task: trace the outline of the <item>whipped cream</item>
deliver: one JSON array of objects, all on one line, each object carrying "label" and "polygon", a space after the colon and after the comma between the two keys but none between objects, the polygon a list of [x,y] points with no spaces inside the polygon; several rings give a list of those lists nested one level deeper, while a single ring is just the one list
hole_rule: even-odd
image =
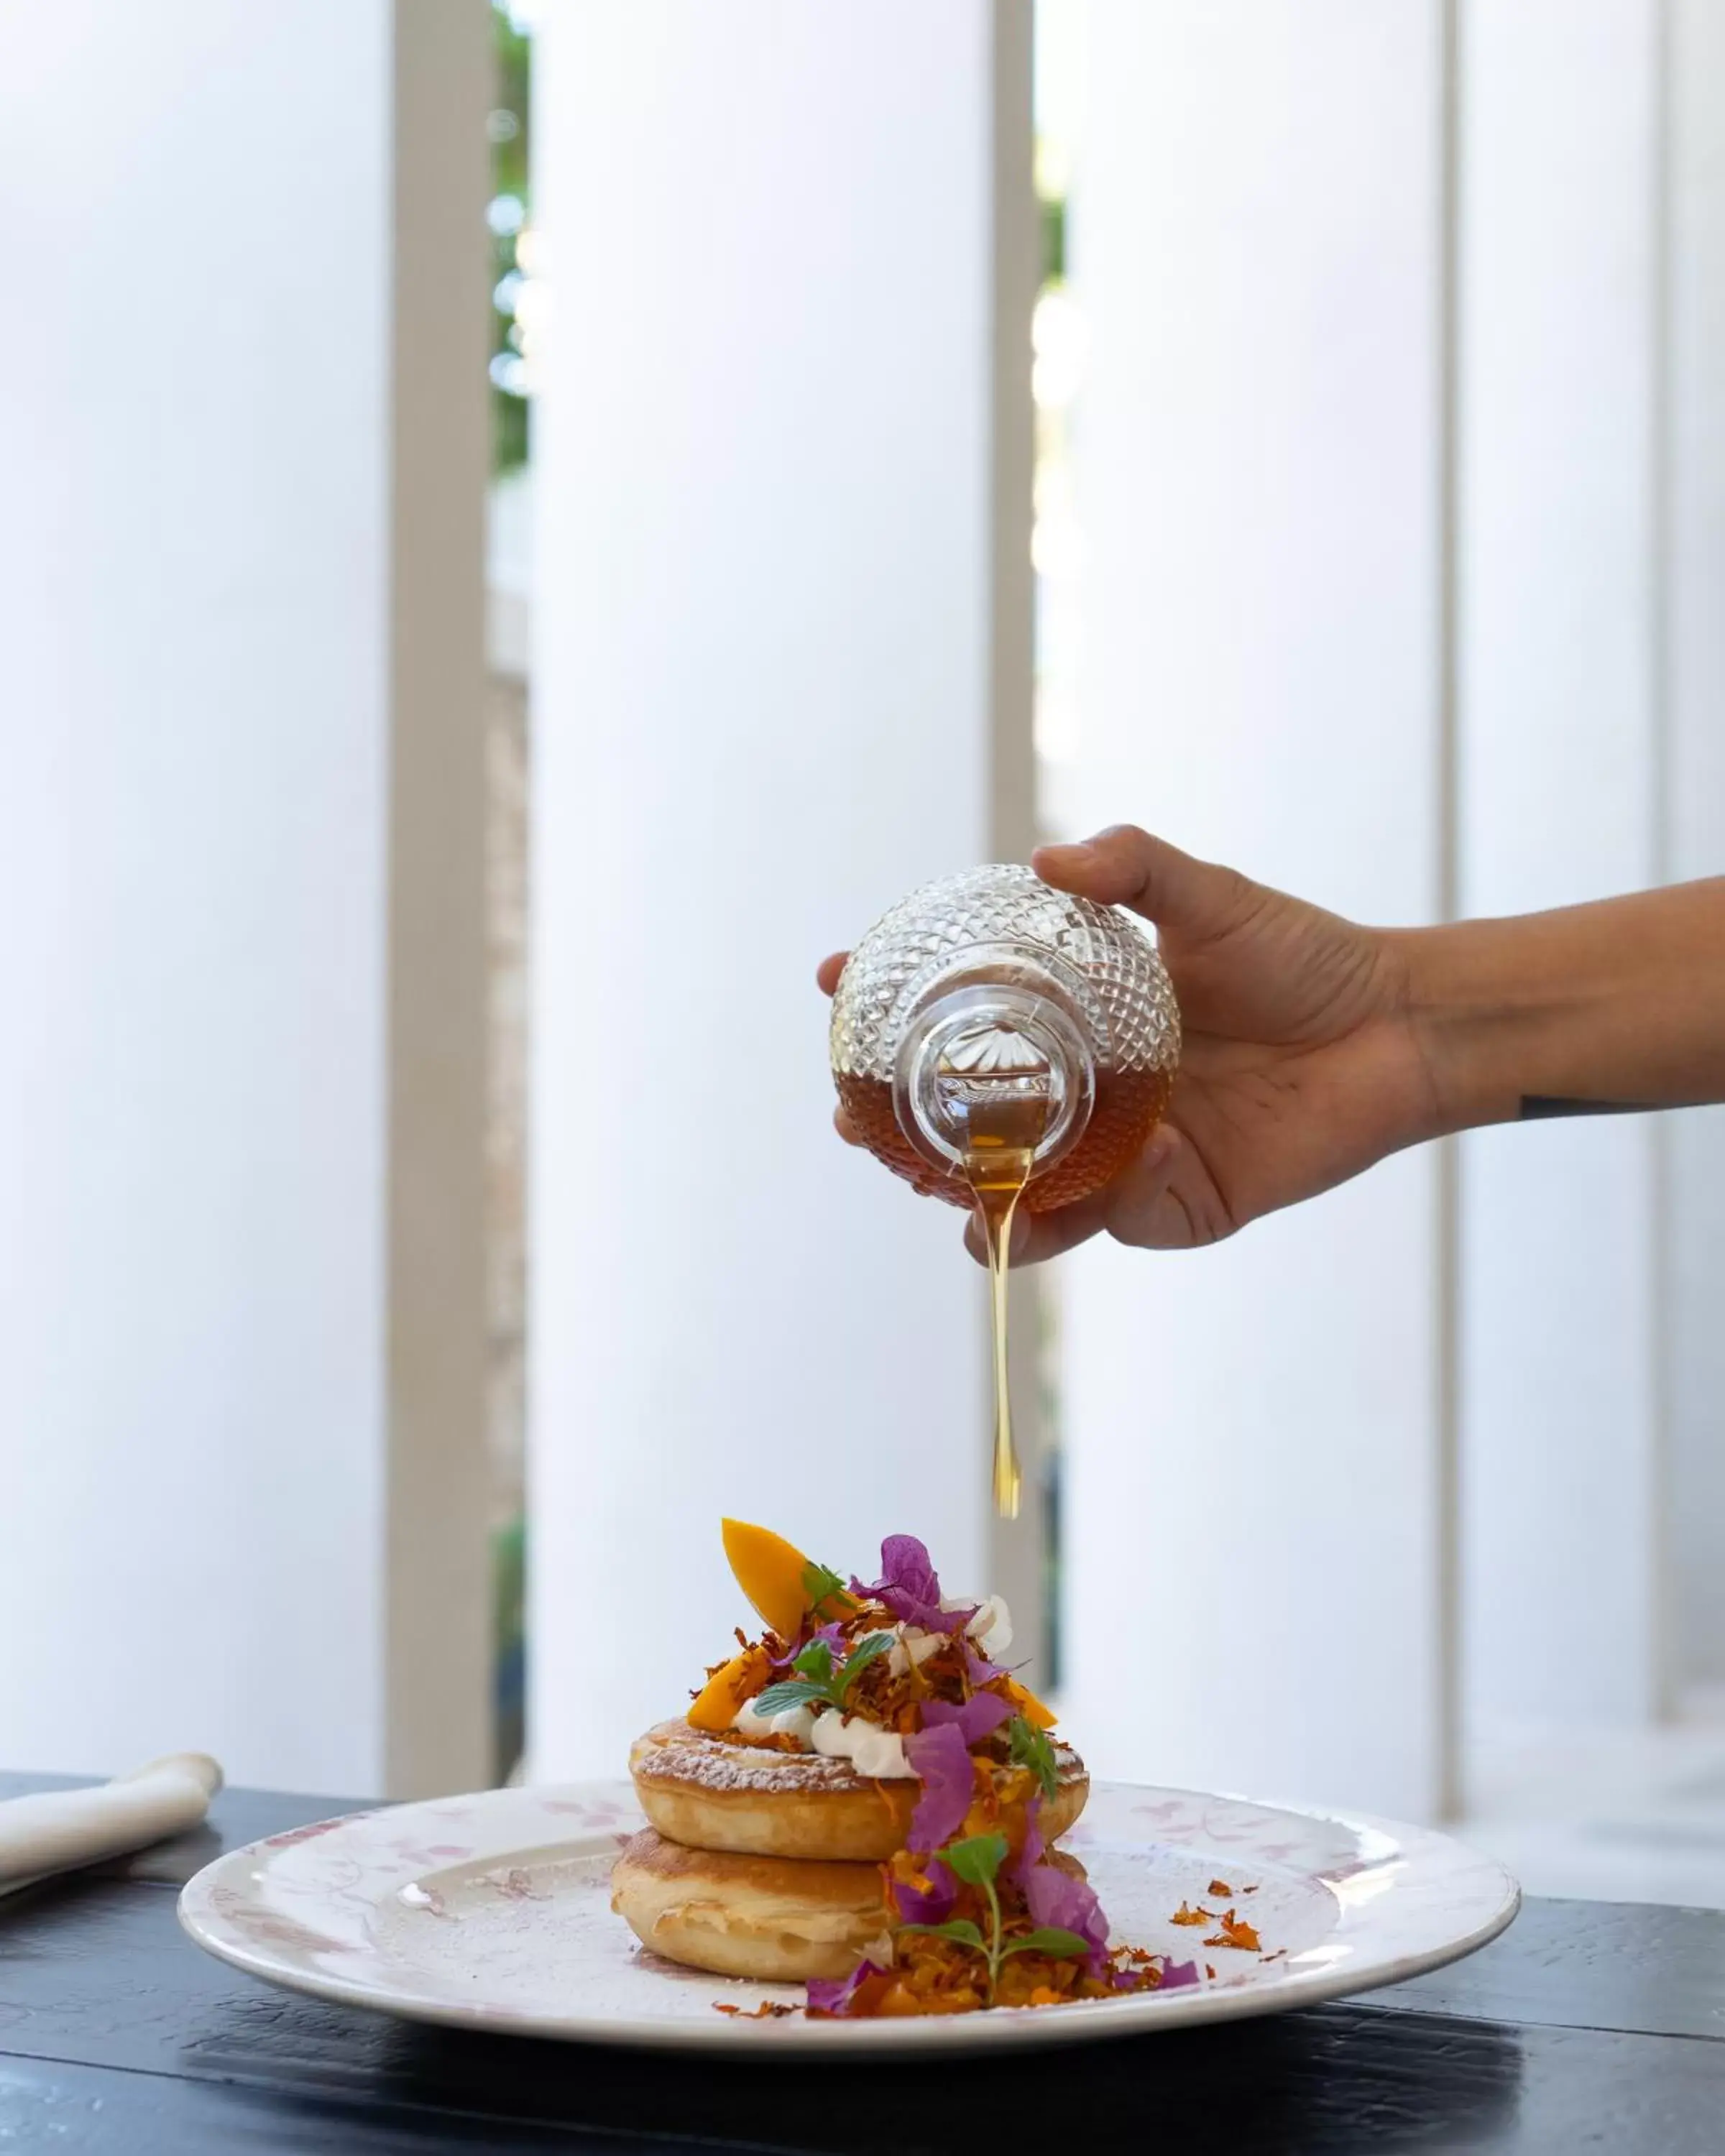
[{"label": "whipped cream", "polygon": [[815,1717],[810,1739],[813,1749],[825,1755],[849,1759],[860,1774],[875,1779],[913,1778],[915,1771],[907,1759],[901,1736],[860,1717],[847,1717],[834,1709]]},{"label": "whipped cream", "polygon": [[768,1716],[757,1712],[753,1701],[744,1702],[732,1719],[732,1727],[748,1736],[776,1735],[793,1737],[803,1749],[850,1761],[859,1774],[873,1779],[914,1779],[915,1772],[906,1756],[901,1736],[860,1717],[848,1717],[834,1707],[817,1712],[805,1705]]},{"label": "whipped cream", "polygon": [[790,1736],[805,1748],[812,1749],[811,1736],[814,1718],[814,1712],[807,1706],[791,1708],[770,1715],[759,1713],[752,1699],[742,1704],[732,1718],[731,1727],[751,1737]]},{"label": "whipped cream", "polygon": [[[966,1627],[966,1635],[974,1650],[987,1661],[1009,1648],[1013,1635],[1009,1609],[1003,1597],[988,1596],[980,1605],[962,1599],[943,1599],[943,1610],[957,1611],[974,1608],[975,1614]],[[920,1664],[944,1643],[946,1635],[926,1631],[912,1625],[901,1624],[893,1628],[897,1636],[895,1645],[889,1652],[889,1665],[895,1675],[902,1676],[912,1663]]]},{"label": "whipped cream", "polygon": [[897,1636],[895,1645],[888,1651],[889,1669],[895,1676],[902,1676],[912,1664],[920,1664],[944,1643],[945,1635],[927,1633],[913,1626],[901,1625],[895,1628]]},{"label": "whipped cream", "polygon": [[[979,1653],[989,1660],[1009,1649],[1014,1635],[1007,1604],[1002,1596],[993,1595],[987,1598],[977,1609],[976,1615],[967,1626],[967,1634]],[[943,1608],[969,1606],[962,1602],[956,1604],[943,1604]]]}]

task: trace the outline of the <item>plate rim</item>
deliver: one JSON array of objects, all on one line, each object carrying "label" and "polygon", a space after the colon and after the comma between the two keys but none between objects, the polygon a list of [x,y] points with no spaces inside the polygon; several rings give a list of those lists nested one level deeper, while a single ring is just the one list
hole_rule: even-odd
[{"label": "plate rim", "polygon": [[[1249,1805],[1356,1835],[1390,1837],[1405,1861],[1446,1851],[1478,1869],[1482,1913],[1471,1927],[1420,1949],[1286,1974],[1274,1983],[1134,1994],[1117,1999],[912,2020],[751,2020],[715,2014],[710,2022],[673,2017],[600,2022],[589,2015],[546,2013],[403,1992],[391,1999],[363,1982],[291,1960],[283,1949],[225,1935],[203,1919],[213,1892],[315,1834],[321,1840],[384,1817],[404,1822],[445,1805],[548,1796],[637,1807],[633,1785],[623,1779],[598,1779],[496,1789],[360,1809],[295,1830],[285,1844],[267,1836],[220,1854],[187,1881],[175,1900],[177,1922],[197,1947],[250,1977],[304,1995],[413,2023],[642,2051],[772,2051],[808,2057],[830,2051],[930,2053],[963,2051],[1002,2045],[1038,2047],[1153,2035],[1161,2030],[1287,2012],[1393,1986],[1466,1958],[1497,1938],[1517,1917],[1523,1898],[1519,1883],[1497,1860],[1444,1830],[1368,1813],[1155,1784],[1099,1782],[1098,1793]],[[486,1861],[506,1863],[506,1851]]]}]

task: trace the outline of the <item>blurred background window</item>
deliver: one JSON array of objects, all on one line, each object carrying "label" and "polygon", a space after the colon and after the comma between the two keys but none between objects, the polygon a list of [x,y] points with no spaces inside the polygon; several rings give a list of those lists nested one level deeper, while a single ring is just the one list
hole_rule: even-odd
[{"label": "blurred background window", "polygon": [[[615,1769],[623,1739],[687,1686],[702,1609],[732,1606],[713,1523],[750,1512],[859,1568],[886,1531],[924,1532],[952,1579],[1003,1585],[1098,1772],[1473,1820],[1535,1887],[1725,1900],[1724,1120],[1716,1112],[1491,1132],[1413,1154],[1191,1262],[1088,1246],[1020,1287],[1034,1489],[1021,1530],[987,1516],[983,1300],[952,1219],[834,1144],[813,963],[927,876],[1125,818],[1337,908],[1393,924],[1527,908],[1715,870],[1725,854],[1725,15],[1697,0],[999,0],[360,5],[64,0],[0,32],[0,275],[54,330],[0,353],[2,708],[13,756],[0,868],[25,1050],[0,1069],[8,1240],[0,1430],[23,1524],[0,1620],[56,1641],[62,1682],[14,1667],[0,1710],[34,1764],[96,1771],[177,1740],[212,1744],[239,1779],[367,1791]],[[223,304],[185,304],[214,264]]]}]

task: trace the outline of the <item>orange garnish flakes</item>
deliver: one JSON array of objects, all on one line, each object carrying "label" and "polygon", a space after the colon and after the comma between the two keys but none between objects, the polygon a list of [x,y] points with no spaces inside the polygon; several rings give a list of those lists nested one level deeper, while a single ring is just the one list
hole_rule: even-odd
[{"label": "orange garnish flakes", "polygon": [[[890,1965],[870,1969],[835,2016],[819,2008],[809,2008],[810,2018],[892,2018],[978,2011],[988,2007],[987,1958],[961,1942],[929,1933],[894,1928]],[[1092,1966],[1087,1958],[1060,1958],[1023,1948],[1007,1953],[999,1964],[993,2005],[1027,2008],[1108,1999],[1161,1988],[1170,1964],[1169,1956],[1140,1948],[1119,1947]],[[1022,1888],[1003,1874],[999,1885],[1003,1943],[1009,1948],[1034,1929]],[[888,1925],[894,1926],[895,1887],[925,1894],[934,1882],[912,1855],[902,1851],[881,1868],[888,1900]],[[981,1891],[969,1882],[959,1882],[951,1912],[988,1936],[994,1912]],[[1001,1832],[1022,1831],[1022,1822],[1008,1805],[997,1823]],[[1189,1984],[1193,1976],[1183,1971],[1174,1981]]]},{"label": "orange garnish flakes", "polygon": [[1220,1918],[1219,1932],[1203,1943],[1207,1946],[1219,1946],[1253,1952],[1261,1951],[1259,1933],[1252,1926],[1229,1912],[1224,1912]]},{"label": "orange garnish flakes", "polygon": [[[932,1935],[900,1933],[895,1941],[894,1965],[866,1976],[850,1999],[843,2018],[901,2018],[973,2012],[987,2008],[985,1971],[978,1956],[953,1941]],[[1029,1951],[1014,1954],[1002,1964],[994,2004],[1003,2007],[1038,2007],[1120,1997],[1131,1992],[1155,1990],[1163,1980],[1163,1958],[1120,1949],[1110,1957],[1106,1974],[1096,1976],[1084,1961],[1055,1958]],[[811,2006],[809,2019],[836,2018]]]},{"label": "orange garnish flakes", "polygon": [[1224,1899],[1232,1898],[1234,1890],[1227,1884],[1219,1879],[1213,1878],[1207,1890],[1208,1893],[1214,1897]]},{"label": "orange garnish flakes", "polygon": [[753,2009],[746,2010],[733,2003],[724,2001],[711,2001],[714,2010],[730,2017],[760,2020],[785,2017],[797,2012],[798,2009],[791,2005],[772,2000],[764,2000]]},{"label": "orange garnish flakes", "polygon": [[1169,1920],[1177,1926],[1199,1926],[1217,1922],[1214,1913],[1201,1907],[1194,1909],[1183,1901],[1179,1909]]}]

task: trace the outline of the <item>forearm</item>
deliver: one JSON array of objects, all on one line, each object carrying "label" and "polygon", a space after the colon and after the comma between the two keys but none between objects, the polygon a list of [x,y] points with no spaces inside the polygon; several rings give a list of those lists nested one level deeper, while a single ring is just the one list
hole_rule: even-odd
[{"label": "forearm", "polygon": [[1474,921],[1398,936],[1407,964],[1411,1014],[1430,1075],[1435,1130],[1446,1132],[1536,1115],[1685,1105],[1725,1100],[1725,877],[1520,918]]}]

